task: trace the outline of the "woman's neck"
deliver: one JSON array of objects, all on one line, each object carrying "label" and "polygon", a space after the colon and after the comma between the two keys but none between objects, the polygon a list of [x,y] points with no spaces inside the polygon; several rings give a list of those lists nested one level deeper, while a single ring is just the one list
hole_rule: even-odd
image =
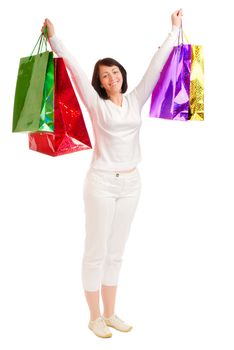
[{"label": "woman's neck", "polygon": [[113,95],[109,95],[109,99],[114,103],[120,106],[122,106],[123,97],[122,93],[120,93]]}]

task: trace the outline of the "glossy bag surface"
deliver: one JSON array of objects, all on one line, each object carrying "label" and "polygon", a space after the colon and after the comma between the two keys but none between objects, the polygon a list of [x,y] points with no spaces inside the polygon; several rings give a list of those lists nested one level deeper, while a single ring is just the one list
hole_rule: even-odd
[{"label": "glossy bag surface", "polygon": [[[22,58],[20,60],[16,85],[14,103],[12,130],[13,132],[42,131],[53,131],[54,127],[54,79],[53,52],[47,51],[47,30],[39,36],[39,37],[30,56]],[[38,48],[37,54],[33,56],[33,54],[37,46]],[[44,48],[46,52],[42,52]]]},{"label": "glossy bag surface", "polygon": [[203,47],[200,45],[192,45],[192,60],[191,65],[190,88],[190,101],[189,120],[204,120],[204,58]]},{"label": "glossy bag surface", "polygon": [[150,109],[150,117],[162,118],[166,119],[189,120],[190,83],[191,62],[192,52],[191,45],[186,45],[182,44],[174,47],[161,73],[158,81],[152,93]]},{"label": "glossy bag surface", "polygon": [[28,131],[34,131],[39,129],[40,120],[40,116],[46,73],[49,57],[49,52],[45,52],[33,56],[21,58],[20,60],[17,79],[15,94],[14,104],[13,119],[12,132]]},{"label": "glossy bag surface", "polygon": [[62,58],[54,58],[54,74],[55,80],[54,103],[54,132],[41,132],[29,133],[29,149],[53,156],[56,156],[92,148],[90,140],[83,117],[82,112],[71,83],[64,62]]}]

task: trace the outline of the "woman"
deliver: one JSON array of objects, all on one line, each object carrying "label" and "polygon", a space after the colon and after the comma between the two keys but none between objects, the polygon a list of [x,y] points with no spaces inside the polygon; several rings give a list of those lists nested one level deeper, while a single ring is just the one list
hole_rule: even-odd
[{"label": "woman", "polygon": [[[94,152],[90,166],[85,179],[83,195],[85,211],[86,233],[85,245],[82,266],[82,282],[90,312],[90,318],[88,326],[97,336],[106,338],[112,336],[108,326],[124,332],[130,331],[132,327],[120,319],[115,313],[115,303],[118,280],[125,244],[129,234],[130,228],[137,206],[141,190],[141,180],[137,165],[140,161],[141,157],[139,141],[139,132],[141,124],[141,109],[151,94],[166,60],[177,40],[182,16],[182,10],[178,10],[171,15],[172,29],[167,38],[154,55],[146,72],[140,82],[132,92],[124,95],[127,89],[127,75],[123,66],[113,59],[107,58],[98,61],[95,65],[91,84],[76,60],[72,57],[63,44],[55,35],[53,24],[47,19],[43,22],[42,33],[47,25],[49,42],[53,50],[58,56],[63,57],[66,66],[70,72],[73,81],[80,97],[88,111],[93,125],[95,140]],[[104,309],[103,315],[101,315],[99,305],[99,293],[100,285]]]}]

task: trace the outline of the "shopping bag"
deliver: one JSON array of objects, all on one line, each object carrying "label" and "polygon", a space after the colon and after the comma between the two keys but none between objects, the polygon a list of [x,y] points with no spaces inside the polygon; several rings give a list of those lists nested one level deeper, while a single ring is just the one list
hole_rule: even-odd
[{"label": "shopping bag", "polygon": [[174,119],[187,120],[189,111],[189,99],[190,79],[191,57],[191,45],[180,45],[175,47],[174,47],[160,75],[158,82],[155,87],[152,94],[150,110],[150,117],[155,117],[169,119]]},{"label": "shopping bag", "polygon": [[52,156],[64,155],[69,153],[88,149],[92,148],[89,136],[86,128],[81,109],[70,81],[64,62],[62,58],[54,58],[54,74],[55,80],[54,103],[54,132],[41,132],[29,133],[29,149],[36,151]]},{"label": "shopping bag", "polygon": [[[54,79],[53,54],[52,52],[47,51],[47,40],[42,33],[35,46],[31,55],[20,59],[15,93],[13,117],[12,130],[14,132],[35,131],[39,130],[44,131],[53,131],[54,125],[53,117]],[[38,51],[36,55],[33,55],[33,53],[38,44]],[[46,47],[46,51],[42,52],[44,46]]]},{"label": "shopping bag", "polygon": [[192,45],[192,60],[191,65],[190,88],[190,101],[189,120],[204,120],[204,60],[203,47],[200,45]]},{"label": "shopping bag", "polygon": [[[178,120],[204,120],[204,69],[202,47],[197,45],[185,44],[183,42],[183,32],[181,28],[178,38],[178,45],[174,47],[166,63],[163,68],[158,81],[152,93],[150,108],[150,117]],[[180,35],[182,35],[182,44],[179,43]]]}]

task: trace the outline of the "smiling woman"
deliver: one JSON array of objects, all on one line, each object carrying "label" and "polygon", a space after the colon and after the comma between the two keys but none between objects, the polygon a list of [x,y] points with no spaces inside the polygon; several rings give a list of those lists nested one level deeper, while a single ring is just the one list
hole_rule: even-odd
[{"label": "smiling woman", "polygon": [[94,68],[92,80],[92,85],[95,89],[101,98],[105,99],[109,99],[118,105],[122,105],[122,93],[126,93],[128,85],[127,84],[127,73],[125,69],[119,62],[112,58],[103,58],[105,59],[98,60],[95,65]]},{"label": "smiling woman", "polygon": [[[181,22],[182,10],[177,10],[172,15],[172,28],[166,39],[154,55],[141,81],[130,93],[123,95],[127,90],[127,72],[120,63],[108,57],[95,63],[92,85],[76,60],[56,36],[53,25],[49,20],[45,20],[42,30],[47,26],[49,39],[52,48],[64,61],[71,74],[73,81],[78,93],[89,113],[94,128],[95,144],[92,160],[85,179],[83,194],[85,209],[85,225],[86,231],[85,246],[82,264],[82,280],[86,298],[90,311],[90,321],[88,326],[98,337],[112,337],[109,326],[125,332],[130,331],[132,327],[119,318],[115,313],[115,303],[118,280],[124,251],[141,192],[141,179],[137,166],[141,159],[141,153],[139,139],[139,133],[141,125],[141,109],[151,94],[163,67],[177,39]],[[99,293],[100,285],[104,309],[104,313],[101,317],[99,305]]]},{"label": "smiling woman", "polygon": [[118,105],[122,105],[122,97],[121,95],[123,91],[122,90],[123,78],[121,72],[118,67],[119,66],[115,66],[109,67],[104,65],[100,65],[99,67],[100,85],[101,89],[104,90],[108,98]]}]

